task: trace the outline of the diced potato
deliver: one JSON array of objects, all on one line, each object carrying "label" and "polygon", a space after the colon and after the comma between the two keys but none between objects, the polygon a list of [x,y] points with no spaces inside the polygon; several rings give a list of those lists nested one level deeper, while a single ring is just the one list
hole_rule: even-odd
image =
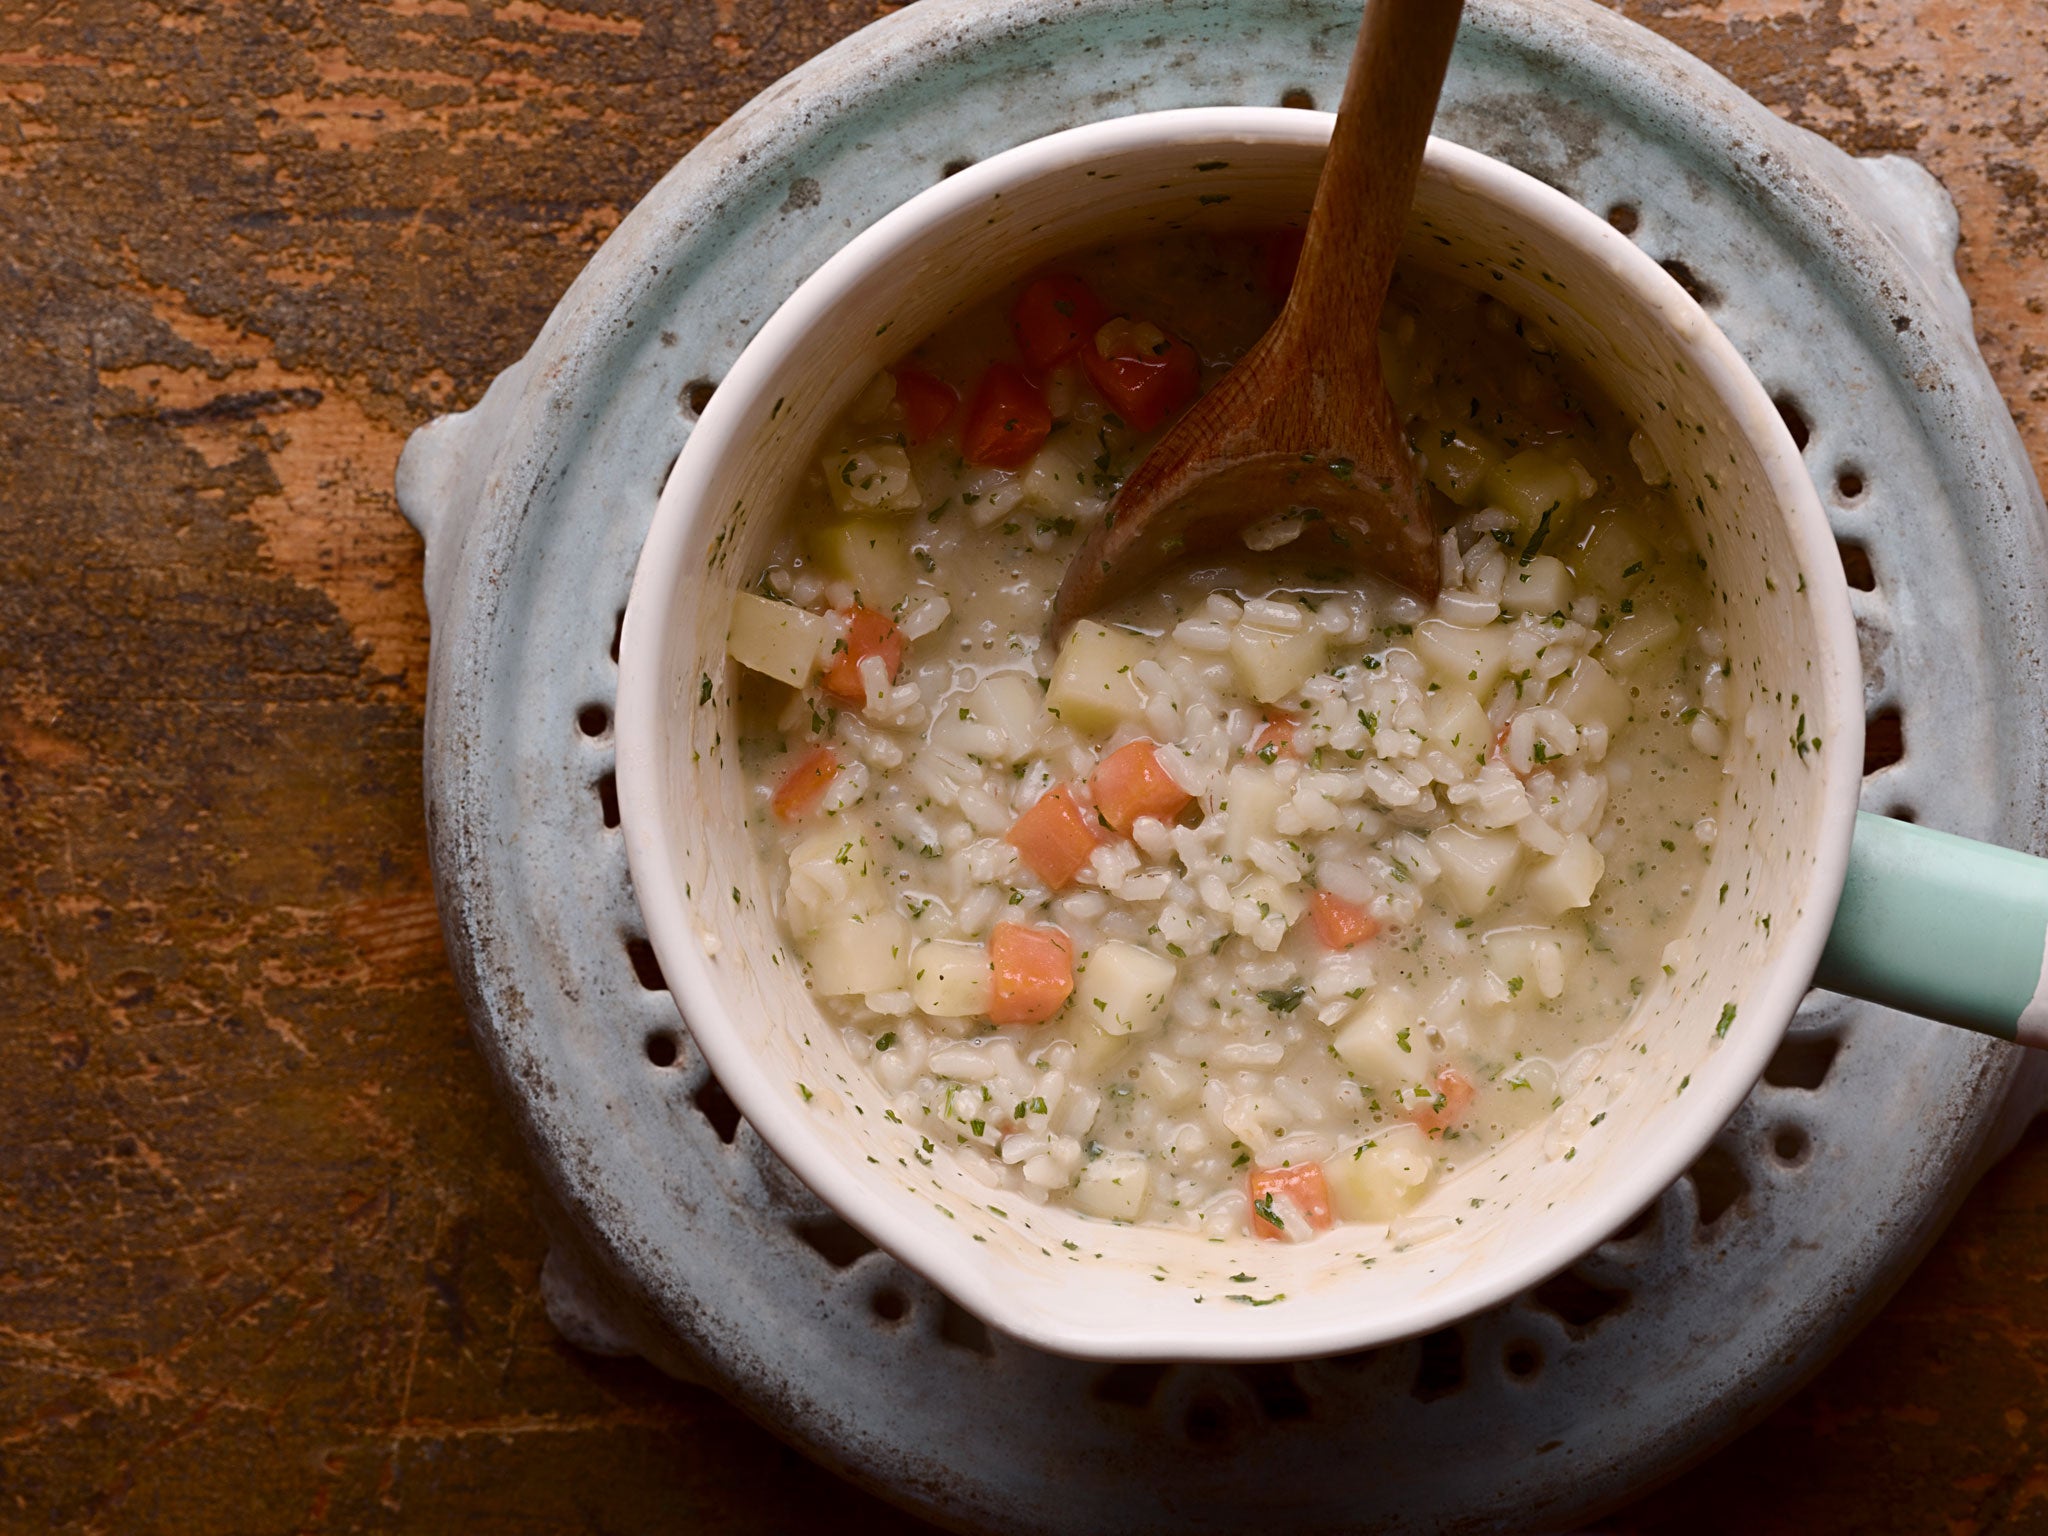
[{"label": "diced potato", "polygon": [[1154,1027],[1165,1008],[1178,971],[1172,961],[1141,947],[1120,941],[1098,943],[1078,968],[1075,990],[1076,1004],[1086,1017],[1091,1011],[1096,1026],[1109,1035],[1125,1035]]},{"label": "diced potato", "polygon": [[922,1013],[941,1018],[966,1018],[987,1012],[991,968],[985,944],[943,940],[918,943],[910,953],[910,991],[915,1004]]},{"label": "diced potato", "polygon": [[1566,551],[1566,561],[1581,588],[1602,594],[1626,593],[1642,576],[1650,552],[1630,524],[1619,512],[1607,511],[1595,516],[1572,550]]},{"label": "diced potato", "polygon": [[1507,894],[1506,888],[1519,863],[1523,847],[1521,840],[1512,830],[1480,833],[1455,825],[1446,825],[1429,834],[1427,841],[1441,868],[1443,882],[1460,912],[1477,917]]},{"label": "diced potato", "polygon": [[1172,1109],[1193,1099],[1206,1081],[1206,1075],[1196,1063],[1155,1051],[1148,1054],[1136,1080],[1137,1091],[1158,1109]]},{"label": "diced potato", "polygon": [[1502,449],[1489,438],[1467,426],[1460,428],[1446,441],[1442,433],[1425,433],[1418,454],[1425,478],[1459,507],[1475,506],[1484,494],[1486,478],[1502,461]]},{"label": "diced potato", "polygon": [[821,463],[827,489],[838,512],[856,518],[878,512],[904,512],[917,510],[923,498],[905,449],[895,442],[879,442],[827,453]]},{"label": "diced potato", "polygon": [[1505,671],[1509,641],[1508,626],[1496,625],[1475,630],[1453,625],[1439,619],[1427,619],[1415,626],[1414,637],[1415,649],[1437,682],[1446,687],[1460,687],[1483,697],[1490,695]]},{"label": "diced potato", "polygon": [[1059,1025],[1063,1038],[1069,1039],[1075,1048],[1075,1056],[1069,1073],[1074,1081],[1098,1080],[1114,1058],[1121,1054],[1129,1041],[1129,1036],[1110,1034],[1089,1020],[1082,1019],[1072,1010],[1068,1010]]},{"label": "diced potato", "polygon": [[1344,1221],[1388,1221],[1416,1202],[1435,1169],[1430,1141],[1419,1126],[1398,1124],[1377,1128],[1365,1142],[1341,1148],[1322,1165],[1334,1213]]},{"label": "diced potato", "polygon": [[815,991],[822,996],[856,995],[899,989],[906,984],[911,937],[907,920],[896,913],[881,912],[864,915],[844,914],[828,917],[805,946],[804,952]]},{"label": "diced potato", "polygon": [[1554,918],[1567,911],[1588,906],[1604,871],[1604,858],[1583,834],[1573,834],[1567,839],[1565,848],[1558,854],[1544,858],[1525,883],[1531,897],[1541,911]]},{"label": "diced potato", "polygon": [[1675,640],[1679,634],[1679,624],[1669,611],[1655,605],[1644,605],[1618,619],[1608,633],[1602,648],[1606,660],[1619,670],[1628,671]]},{"label": "diced potato", "polygon": [[1015,673],[1003,673],[984,679],[969,697],[967,704],[973,718],[996,729],[1005,740],[1009,756],[1012,760],[1028,755],[1051,723],[1044,704],[1044,694],[1034,678]]},{"label": "diced potato", "polygon": [[1482,762],[1496,732],[1476,695],[1462,688],[1446,688],[1430,700],[1427,715],[1427,740],[1442,751],[1468,762]]},{"label": "diced potato", "polygon": [[811,530],[807,536],[811,553],[827,574],[850,582],[868,606],[887,611],[912,582],[900,531],[896,525],[864,520],[852,520],[826,524]]},{"label": "diced potato", "polygon": [[1028,756],[1051,722],[1035,679],[1008,672],[985,679],[963,699],[938,711],[930,731],[930,741],[941,748],[994,762],[1010,762]]},{"label": "diced potato", "polygon": [[1025,468],[1021,479],[1025,501],[1049,517],[1090,518],[1099,511],[1105,496],[1097,484],[1096,456],[1101,450],[1093,437],[1071,430],[1055,434]]},{"label": "diced potato", "polygon": [[1619,730],[1631,715],[1630,700],[1626,689],[1594,657],[1581,658],[1548,702],[1582,728],[1595,724],[1603,725],[1611,735]]},{"label": "diced potato", "polygon": [[830,626],[826,619],[789,604],[742,592],[736,595],[728,632],[728,653],[740,664],[773,679],[801,689],[814,673],[820,649]]},{"label": "diced potato", "polygon": [[1482,485],[1487,499],[1510,514],[1524,535],[1532,535],[1548,512],[1554,532],[1560,519],[1583,498],[1582,482],[1574,467],[1541,448],[1529,448],[1517,453],[1489,471]]},{"label": "diced potato", "polygon": [[1532,613],[1542,615],[1560,612],[1568,607],[1574,595],[1570,573],[1562,561],[1550,555],[1538,555],[1525,563],[1510,561],[1501,596],[1502,607],[1512,614]]},{"label": "diced potato", "polygon": [[1089,734],[1107,734],[1123,721],[1141,717],[1146,699],[1133,674],[1137,665],[1153,655],[1146,638],[1084,619],[1075,625],[1059,653],[1044,704],[1066,724]]},{"label": "diced potato", "polygon": [[1147,1158],[1139,1152],[1106,1152],[1083,1166],[1074,1189],[1073,1202],[1083,1211],[1101,1218],[1124,1221],[1135,1221],[1143,1208],[1148,1188],[1150,1168]]},{"label": "diced potato", "polygon": [[883,905],[879,860],[868,838],[856,828],[842,827],[816,831],[793,846],[788,855],[789,877],[784,908],[792,931],[800,936],[815,931],[832,915],[860,915]]},{"label": "diced potato", "polygon": [[1292,630],[1241,621],[1233,630],[1229,655],[1247,689],[1260,703],[1275,703],[1292,693],[1324,666],[1327,640],[1322,630],[1304,617],[1304,623]]},{"label": "diced potato", "polygon": [[1426,1076],[1426,1062],[1416,1050],[1411,1033],[1420,1026],[1420,1015],[1413,998],[1402,988],[1390,985],[1378,989],[1340,1024],[1331,1044],[1342,1062],[1363,1083],[1391,1099],[1392,1093]]},{"label": "diced potato", "polygon": [[1271,875],[1262,872],[1253,875],[1239,883],[1230,893],[1234,903],[1247,900],[1266,909],[1261,915],[1279,914],[1289,928],[1300,919],[1307,909],[1307,896],[1299,886],[1283,883]]},{"label": "diced potato", "polygon": [[1291,800],[1291,793],[1281,785],[1278,774],[1271,769],[1240,764],[1231,768],[1227,774],[1223,816],[1224,831],[1222,852],[1237,866],[1245,863],[1253,840],[1277,838],[1275,819],[1280,808]]}]

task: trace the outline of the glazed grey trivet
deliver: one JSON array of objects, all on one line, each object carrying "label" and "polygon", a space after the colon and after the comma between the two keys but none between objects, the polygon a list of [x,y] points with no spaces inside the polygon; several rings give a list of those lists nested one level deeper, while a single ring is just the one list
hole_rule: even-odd
[{"label": "glazed grey trivet", "polygon": [[[1900,1281],[1971,1183],[2037,1107],[2042,1073],[2013,1049],[1835,999],[1813,998],[1760,1087],[1692,1173],[1597,1255],[1509,1306],[1423,1341],[1333,1360],[1252,1368],[1106,1367],[1054,1359],[995,1338],[820,1209],[735,1115],[688,1044],[640,932],[617,828],[608,733],[617,620],[658,490],[704,396],[757,325],[829,251],[954,164],[1082,120],[1154,107],[1334,99],[1356,21],[1355,0],[922,0],[777,84],[681,163],[615,232],[522,359],[471,412],[423,429],[400,466],[400,500],[424,534],[434,635],[427,722],[428,812],[444,923],[476,1032],[556,1206],[545,1292],[556,1325],[587,1349],[631,1351],[717,1389],[818,1458],[933,1519],[1018,1532],[1259,1529],[1525,1530],[1581,1520],[1724,1440],[1799,1384]],[[1904,160],[1851,161],[1632,24],[1571,0],[1472,0],[1438,130],[1526,169],[1612,217],[1691,285],[1787,408],[1851,562],[1877,741],[1903,734],[1905,755],[1867,781],[1865,806],[2039,851],[2048,801],[2047,689],[2037,652],[2048,523],[2016,435],[1977,353],[1952,262],[1955,219],[1935,183]]]}]

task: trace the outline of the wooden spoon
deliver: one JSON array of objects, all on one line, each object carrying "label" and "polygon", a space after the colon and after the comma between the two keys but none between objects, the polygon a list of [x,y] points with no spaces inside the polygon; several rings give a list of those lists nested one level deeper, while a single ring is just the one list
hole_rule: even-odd
[{"label": "wooden spoon", "polygon": [[1218,384],[1183,415],[1121,486],[1106,516],[1071,560],[1054,603],[1055,633],[1183,558],[1242,548],[1245,529],[1297,510],[1273,530],[1295,552],[1373,570],[1429,600],[1439,592],[1440,573],[1429,501],[1382,381],[1377,329],[1461,12],[1462,0],[1369,0],[1288,299],[1274,324]]}]

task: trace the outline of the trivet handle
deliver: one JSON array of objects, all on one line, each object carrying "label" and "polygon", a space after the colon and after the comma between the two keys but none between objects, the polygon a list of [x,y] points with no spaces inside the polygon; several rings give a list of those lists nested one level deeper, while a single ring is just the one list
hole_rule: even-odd
[{"label": "trivet handle", "polygon": [[1815,978],[1821,987],[2030,1046],[2048,1047],[2048,860],[1862,812],[1857,820],[1841,902]]}]

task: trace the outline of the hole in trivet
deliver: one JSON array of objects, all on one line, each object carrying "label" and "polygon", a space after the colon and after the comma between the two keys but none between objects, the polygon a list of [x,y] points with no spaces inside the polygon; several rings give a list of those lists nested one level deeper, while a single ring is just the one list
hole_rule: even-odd
[{"label": "hole in trivet", "polygon": [[1280,105],[1285,108],[1308,110],[1313,110],[1316,103],[1311,92],[1307,88],[1296,87],[1285,90],[1280,99]]},{"label": "hole in trivet", "polygon": [[659,1068],[672,1068],[680,1058],[680,1041],[676,1034],[670,1031],[656,1031],[648,1035],[644,1043],[645,1054],[650,1063]]},{"label": "hole in trivet", "polygon": [[1903,724],[1900,711],[1895,707],[1889,707],[1870,717],[1866,724],[1863,773],[1867,776],[1902,761],[1904,754]]},{"label": "hole in trivet", "polygon": [[710,1124],[722,1142],[729,1144],[734,1143],[742,1117],[738,1109],[714,1077],[708,1076],[693,1097],[694,1105]]},{"label": "hole in trivet", "polygon": [[986,1326],[977,1318],[947,1298],[941,1298],[942,1308],[939,1325],[939,1336],[943,1343],[986,1357],[992,1357],[995,1351],[992,1338]]},{"label": "hole in trivet", "polygon": [[951,177],[971,167],[976,162],[971,158],[956,158],[945,163],[942,168],[942,179]]},{"label": "hole in trivet", "polygon": [[620,823],[620,815],[615,774],[607,772],[598,781],[596,787],[600,802],[603,825],[607,828],[617,828]]},{"label": "hole in trivet", "polygon": [[1183,1428],[1189,1440],[1199,1446],[1220,1447],[1230,1439],[1232,1416],[1227,1405],[1214,1398],[1201,1398],[1190,1404],[1184,1417]]},{"label": "hole in trivet", "polygon": [[1540,1348],[1532,1341],[1516,1340],[1507,1345],[1503,1357],[1503,1365],[1508,1374],[1518,1380],[1527,1380],[1539,1373],[1543,1365],[1543,1357]]},{"label": "hole in trivet", "polygon": [[1296,1379],[1293,1365],[1284,1361],[1239,1366],[1236,1373],[1251,1389],[1268,1419],[1279,1422],[1308,1418],[1310,1412],[1310,1400]]},{"label": "hole in trivet", "polygon": [[1623,234],[1633,236],[1640,224],[1639,211],[1635,206],[1625,203],[1617,203],[1608,209],[1606,217],[1611,226]]},{"label": "hole in trivet", "polygon": [[1839,497],[1844,501],[1854,501],[1862,497],[1866,488],[1864,479],[1860,471],[1851,466],[1844,466],[1837,472],[1836,489]]},{"label": "hole in trivet", "polygon": [[1767,1084],[1780,1088],[1795,1088],[1811,1091],[1819,1089],[1832,1067],[1841,1047],[1840,1035],[1831,1033],[1800,1033],[1786,1036],[1765,1069],[1764,1079]]},{"label": "hole in trivet", "polygon": [[1798,1126],[1786,1125],[1779,1128],[1774,1134],[1772,1140],[1772,1150],[1779,1160],[1789,1166],[1797,1166],[1805,1161],[1811,1149],[1811,1142],[1805,1131]]},{"label": "hole in trivet", "polygon": [[626,952],[635,974],[641,986],[649,991],[660,992],[669,990],[651,943],[644,938],[633,938],[626,941]]},{"label": "hole in trivet", "polygon": [[1687,263],[1675,258],[1659,263],[1680,286],[1703,307],[1709,307],[1719,300],[1719,292],[1692,270]]},{"label": "hole in trivet", "polygon": [[1810,424],[1795,400],[1788,395],[1773,396],[1773,402],[1797,448],[1803,453],[1811,438]]},{"label": "hole in trivet", "polygon": [[1608,1241],[1618,1243],[1631,1242],[1647,1233],[1655,1224],[1661,1211],[1661,1199],[1651,1202],[1614,1233]]},{"label": "hole in trivet", "polygon": [[1750,1192],[1749,1177],[1734,1156],[1721,1146],[1711,1144],[1686,1173],[1695,1187],[1700,1227],[1710,1227]]},{"label": "hole in trivet", "polygon": [[1154,1363],[1127,1363],[1113,1366],[1097,1377],[1090,1387],[1090,1395],[1098,1401],[1139,1409],[1149,1406],[1169,1369],[1166,1365]]},{"label": "hole in trivet", "polygon": [[713,381],[699,378],[684,385],[680,395],[680,401],[693,416],[701,416],[712,400],[717,386]]},{"label": "hole in trivet", "polygon": [[616,664],[619,659],[620,649],[625,611],[621,608],[616,615],[614,631],[609,648],[610,659]]},{"label": "hole in trivet", "polygon": [[1466,1366],[1465,1343],[1461,1332],[1456,1328],[1447,1328],[1423,1337],[1419,1342],[1419,1358],[1417,1371],[1410,1394],[1419,1401],[1427,1402],[1443,1398],[1461,1390],[1466,1385]]},{"label": "hole in trivet", "polygon": [[798,1221],[793,1225],[796,1235],[835,1268],[846,1268],[875,1250],[875,1245],[848,1222],[834,1214],[827,1214]]},{"label": "hole in trivet", "polygon": [[1861,544],[1846,540],[1837,540],[1846,580],[1851,588],[1862,591],[1873,591],[1876,586],[1875,574],[1868,552]]},{"label": "hole in trivet", "polygon": [[907,1315],[909,1308],[907,1298],[900,1292],[890,1287],[875,1291],[870,1299],[870,1307],[876,1317],[883,1321],[892,1323],[899,1322]]},{"label": "hole in trivet", "polygon": [[603,736],[610,724],[610,713],[603,704],[589,704],[579,711],[577,718],[578,729],[587,737],[594,738]]},{"label": "hole in trivet", "polygon": [[1627,1291],[1597,1285],[1575,1269],[1567,1269],[1536,1288],[1531,1294],[1531,1301],[1560,1319],[1575,1336],[1581,1335],[1609,1316],[1626,1309],[1632,1299]]}]

